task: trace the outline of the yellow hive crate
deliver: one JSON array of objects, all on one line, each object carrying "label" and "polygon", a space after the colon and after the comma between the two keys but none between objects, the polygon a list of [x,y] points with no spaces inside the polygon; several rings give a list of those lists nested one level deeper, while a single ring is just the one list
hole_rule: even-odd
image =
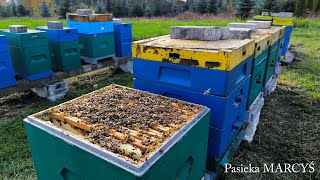
[{"label": "yellow hive crate", "polygon": [[174,63],[176,64],[191,65],[203,68],[206,68],[218,70],[229,71],[248,58],[254,54],[255,48],[255,43],[253,39],[238,40],[234,39],[214,41],[201,41],[191,40],[171,39],[169,35],[133,42],[132,47],[132,54],[133,58],[139,58],[139,59]]},{"label": "yellow hive crate", "polygon": [[288,26],[292,26],[294,25],[294,21],[293,18],[288,18],[274,17],[273,19],[273,23],[272,23],[273,25]]},{"label": "yellow hive crate", "polygon": [[286,26],[273,26],[273,28],[279,28],[280,30],[280,39],[284,38],[286,31]]},{"label": "yellow hive crate", "polygon": [[269,47],[270,43],[270,35],[265,35],[253,34],[252,37],[255,41],[256,46],[255,47],[255,54],[254,52],[255,56],[254,57],[256,58],[266,51]]},{"label": "yellow hive crate", "polygon": [[255,34],[258,35],[270,35],[270,43],[269,45],[271,46],[278,42],[278,41],[280,38],[281,29],[278,27],[272,27],[269,29],[259,29],[258,32],[254,33],[255,36]]},{"label": "yellow hive crate", "polygon": [[273,19],[273,17],[267,16],[263,16],[257,15],[259,16],[254,16],[254,19],[259,20],[272,21]]}]

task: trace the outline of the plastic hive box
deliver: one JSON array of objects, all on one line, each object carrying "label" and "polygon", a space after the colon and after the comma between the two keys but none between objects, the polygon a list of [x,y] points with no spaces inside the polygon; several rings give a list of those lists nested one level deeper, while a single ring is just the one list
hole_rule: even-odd
[{"label": "plastic hive box", "polygon": [[116,56],[119,57],[123,57],[132,56],[132,45],[131,47],[132,39],[132,27],[131,23],[123,23],[121,24],[114,24],[114,28],[115,46]]},{"label": "plastic hive box", "polygon": [[134,88],[178,99],[190,102],[204,105],[210,108],[211,110],[210,128],[208,149],[208,153],[211,158],[221,158],[227,148],[243,123],[244,122],[248,95],[250,80],[250,76],[240,85],[227,97],[221,97],[212,95],[208,95],[201,93],[184,89],[150,82],[137,79],[134,79]]},{"label": "plastic hive box", "polygon": [[8,42],[13,65],[16,75],[20,76],[27,80],[35,80],[51,76],[53,75],[50,55],[49,53],[48,42],[45,32],[41,31],[32,30],[28,30],[28,32],[24,33],[11,33],[7,30],[1,30],[0,34],[6,35]]},{"label": "plastic hive box", "polygon": [[7,41],[5,36],[0,36],[0,89],[5,88],[12,86],[16,84],[15,75],[13,69],[12,62],[11,64],[11,59],[9,55],[9,51]]},{"label": "plastic hive box", "polygon": [[78,33],[83,34],[92,35],[104,33],[113,33],[114,31],[113,21],[111,19],[110,21],[100,22],[85,22],[67,21],[67,23],[68,27],[77,29],[78,31]]},{"label": "plastic hive box", "polygon": [[[208,131],[208,125],[210,117],[210,110],[205,107],[182,127],[167,140],[163,144],[147,157],[147,160],[135,164],[110,151],[102,148],[90,142],[83,138],[73,134],[38,118],[33,115],[24,120],[29,144],[30,144],[32,155],[38,179],[93,179],[107,179],[111,180],[124,179],[122,180],[145,179],[159,180],[168,179],[201,179],[205,172],[205,166]],[[52,110],[51,109],[38,113],[40,114]],[[47,162],[51,162],[44,166],[42,164]],[[75,101],[80,98],[69,101],[70,102]],[[150,93],[144,92],[145,96]],[[89,94],[97,93],[95,92]]]},{"label": "plastic hive box", "polygon": [[177,64],[138,59],[139,58],[133,58],[133,74],[134,78],[141,80],[148,81],[152,82],[184,89],[198,92],[202,93],[206,93],[212,95],[223,96],[227,96],[235,90],[251,73],[252,62],[253,56],[242,62],[236,67],[229,71],[214,70],[189,66],[185,66]]},{"label": "plastic hive box", "polygon": [[41,27],[37,27],[36,30],[43,31],[45,31],[47,35],[48,41],[51,42],[63,42],[78,41],[78,33],[77,29],[73,28],[64,27],[63,29],[49,29],[45,26]]},{"label": "plastic hive box", "polygon": [[202,68],[212,69],[226,71],[230,71],[242,62],[254,54],[254,47],[255,45],[254,40],[250,39],[241,40],[231,39],[227,40],[211,41],[197,41],[191,40],[171,39],[170,36],[163,36],[154,38],[138,41],[133,42],[132,50],[132,54],[133,58],[137,58],[145,60],[149,60],[172,63],[177,64],[190,66],[194,66]]},{"label": "plastic hive box", "polygon": [[78,41],[68,41],[70,42],[65,42],[61,43],[57,42],[49,42],[49,47],[52,61],[53,69],[65,72],[70,70],[79,69],[81,66],[80,50]]},{"label": "plastic hive box", "polygon": [[97,34],[93,35],[79,34],[80,53],[82,57],[97,58],[106,56],[110,56],[115,54],[114,35],[114,33],[109,33],[105,34]]}]

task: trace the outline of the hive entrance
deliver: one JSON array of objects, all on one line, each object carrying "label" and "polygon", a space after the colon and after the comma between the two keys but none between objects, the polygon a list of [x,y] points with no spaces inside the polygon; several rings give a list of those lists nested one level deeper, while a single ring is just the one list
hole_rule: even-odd
[{"label": "hive entrance", "polygon": [[[133,163],[137,164],[145,161],[151,153],[155,151],[168,139],[189,121],[193,119],[203,108],[203,107],[172,99],[139,91],[113,85],[59,106],[47,113],[47,119],[56,126],[72,133],[80,136],[88,141],[116,154]],[[43,119],[43,114],[36,118]]]}]

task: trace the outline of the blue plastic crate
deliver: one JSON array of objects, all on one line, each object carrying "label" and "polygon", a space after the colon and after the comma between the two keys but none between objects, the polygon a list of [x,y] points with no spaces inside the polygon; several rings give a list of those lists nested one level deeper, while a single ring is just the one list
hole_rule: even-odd
[{"label": "blue plastic crate", "polygon": [[66,42],[77,41],[78,39],[78,33],[77,29],[73,28],[64,27],[64,29],[49,29],[45,26],[43,27],[37,27],[36,30],[45,31],[47,31],[46,32],[49,42]]},{"label": "blue plastic crate", "polygon": [[231,126],[236,122],[243,121],[246,109],[250,80],[250,75],[246,80],[235,89],[229,96],[225,97],[204,94],[199,92],[192,91],[182,88],[146,81],[134,78],[134,87],[137,89],[143,90],[162,95],[190,102],[204,105],[211,108],[212,112],[211,117],[210,126],[215,128],[224,129]]},{"label": "blue plastic crate", "polygon": [[132,56],[132,45],[131,47],[132,39],[132,27],[131,23],[126,23],[128,24],[114,24],[114,30],[115,44],[116,56],[119,57],[123,57]]},{"label": "blue plastic crate", "polygon": [[0,52],[8,52],[8,42],[6,38],[6,36],[0,35]]},{"label": "blue plastic crate", "polygon": [[89,34],[91,35],[105,33],[110,33],[114,32],[114,28],[113,21],[99,22],[81,22],[71,21],[67,21],[67,23],[68,27],[72,28],[76,28],[78,31],[78,33],[85,34]]},{"label": "blue plastic crate", "polygon": [[130,43],[119,43],[121,44],[115,43],[115,48],[116,56],[119,57],[127,57],[132,56],[132,44]]},{"label": "blue plastic crate", "polygon": [[[12,64],[10,56],[8,51],[1,51],[0,54],[0,89],[6,88],[12,86],[16,84],[15,75]],[[0,44],[2,44],[1,41]]]},{"label": "blue plastic crate", "polygon": [[16,73],[16,75],[21,77],[22,78],[26,80],[32,81],[41,79],[51,77],[53,75],[53,71],[51,70],[49,70],[49,71],[36,74],[29,75],[21,73]]},{"label": "blue plastic crate", "polygon": [[290,41],[293,28],[292,26],[287,26],[286,29],[284,40],[283,44],[283,48],[282,51],[281,56],[285,56],[287,52],[289,45]]},{"label": "blue plastic crate", "polygon": [[208,154],[215,158],[219,158],[222,156],[243,123],[245,118],[247,99],[248,95],[250,80],[250,75],[236,90],[227,97],[221,97],[212,95],[208,95],[197,92],[192,91],[181,88],[159,84],[136,79],[134,79],[134,88],[137,89],[147,91],[153,93],[162,95],[194,103],[199,104],[205,105],[211,109],[210,130],[209,137]]},{"label": "blue plastic crate", "polygon": [[134,58],[133,61],[133,70],[134,78],[141,80],[143,80],[184,89],[199,92],[201,93],[206,92],[212,95],[227,96],[231,93],[250,75],[251,71],[252,63],[253,59],[251,55],[251,57],[241,63],[236,67],[230,71],[226,71],[214,70],[189,66],[145,60]]},{"label": "blue plastic crate", "polygon": [[114,28],[115,38],[117,40],[119,40],[119,42],[123,42],[127,43],[130,42],[131,44],[132,40],[132,27],[131,23],[125,23],[121,24],[114,24]]}]

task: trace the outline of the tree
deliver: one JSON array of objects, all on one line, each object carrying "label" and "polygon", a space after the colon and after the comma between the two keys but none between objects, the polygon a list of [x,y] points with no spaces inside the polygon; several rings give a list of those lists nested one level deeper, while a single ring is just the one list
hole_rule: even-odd
[{"label": "tree", "polygon": [[13,16],[17,16],[17,8],[16,3],[12,0],[11,0],[9,4],[10,9],[12,17]]},{"label": "tree", "polygon": [[144,14],[144,12],[141,5],[137,2],[133,2],[133,4],[131,6],[130,13],[131,17],[142,17]]},{"label": "tree", "polygon": [[106,0],[106,10],[108,13],[112,13],[113,11],[113,4],[112,0]]},{"label": "tree", "polygon": [[300,17],[304,16],[305,11],[306,7],[306,0],[297,0],[296,4],[295,15],[295,16]]},{"label": "tree", "polygon": [[121,17],[123,15],[122,8],[120,0],[115,0],[114,3],[113,11],[113,15],[116,17]]},{"label": "tree", "polygon": [[320,0],[314,0],[313,9],[314,11],[318,12],[320,9]]},{"label": "tree", "polygon": [[277,10],[276,5],[277,7],[277,3],[276,0],[264,0],[263,2],[262,9],[263,11],[268,12],[276,12]]},{"label": "tree", "polygon": [[65,19],[66,18],[66,14],[69,12],[70,4],[70,0],[61,0],[60,3],[58,10],[58,13],[60,17],[61,18]]},{"label": "tree", "polygon": [[208,12],[213,14],[217,14],[218,11],[217,0],[209,0],[208,5],[208,9],[207,10]]},{"label": "tree", "polygon": [[207,13],[207,1],[205,0],[199,0],[198,4],[197,5],[197,12],[201,14],[203,14]]},{"label": "tree", "polygon": [[23,5],[21,4],[20,3],[17,7],[17,12],[18,16],[22,17],[20,16],[26,16],[26,11]]},{"label": "tree", "polygon": [[294,12],[295,10],[295,0],[289,0],[285,1],[285,2],[283,6],[282,11],[289,12]]},{"label": "tree", "polygon": [[129,8],[127,0],[122,0],[121,3],[123,16],[126,17],[129,15]]},{"label": "tree", "polygon": [[50,17],[49,8],[45,1],[44,1],[41,6],[40,8],[41,12],[40,10],[40,15],[43,17]]},{"label": "tree", "polygon": [[254,6],[254,2],[251,0],[239,0],[239,3],[237,4],[236,11],[236,15],[237,17],[245,19],[250,17],[252,11]]},{"label": "tree", "polygon": [[311,11],[313,10],[313,4],[314,4],[313,0],[307,0],[306,3],[306,8]]},{"label": "tree", "polygon": [[106,12],[106,5],[102,0],[98,0],[96,3],[96,5],[95,12],[99,14],[107,13]]},{"label": "tree", "polygon": [[161,16],[161,6],[160,1],[156,0],[153,2],[152,15],[155,16]]}]

